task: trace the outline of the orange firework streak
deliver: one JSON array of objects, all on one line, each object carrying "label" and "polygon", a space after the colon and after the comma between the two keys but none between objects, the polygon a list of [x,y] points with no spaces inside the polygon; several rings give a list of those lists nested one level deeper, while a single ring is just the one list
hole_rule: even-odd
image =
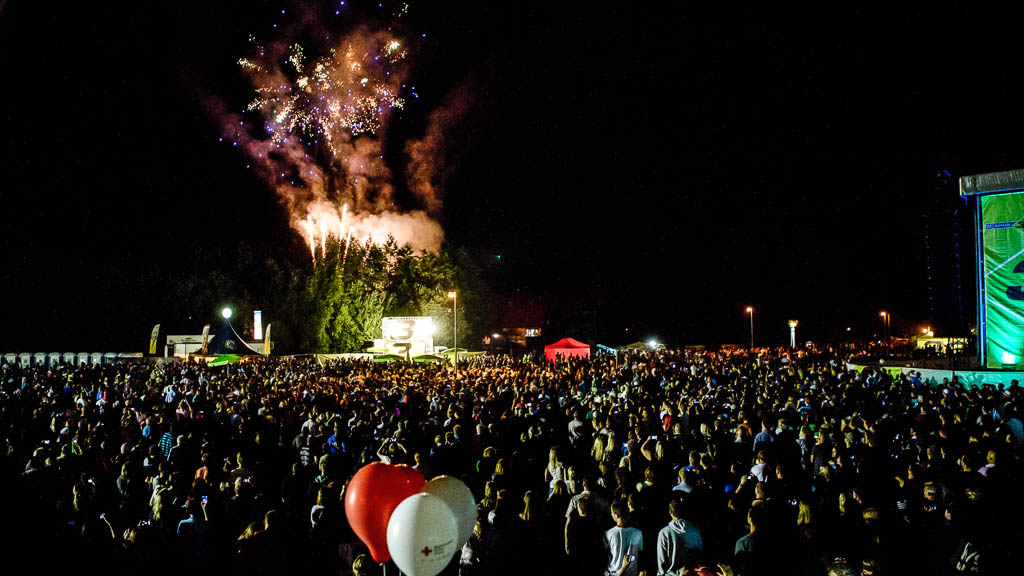
[{"label": "orange firework streak", "polygon": [[359,268],[361,269],[362,267],[368,259],[368,258],[372,244],[372,235],[368,235],[365,242],[365,248],[364,255]]},{"label": "orange firework streak", "polygon": [[347,204],[343,204],[342,211],[341,219],[339,224],[339,228],[338,241],[340,243],[344,240],[344,236],[345,222],[348,208]]},{"label": "orange firework streak", "polygon": [[327,227],[327,223],[321,219],[320,225],[321,239],[321,250],[322,258],[326,258],[326,247]]},{"label": "orange firework streak", "polygon": [[343,274],[344,270],[345,262],[347,258],[347,254],[349,246],[351,240],[352,232],[353,227],[350,227],[345,241],[345,246],[341,266],[341,273]]},{"label": "orange firework streak", "polygon": [[311,214],[307,218],[307,224],[309,240],[310,248],[311,252],[311,256],[315,261],[315,244],[313,224],[313,219]]}]

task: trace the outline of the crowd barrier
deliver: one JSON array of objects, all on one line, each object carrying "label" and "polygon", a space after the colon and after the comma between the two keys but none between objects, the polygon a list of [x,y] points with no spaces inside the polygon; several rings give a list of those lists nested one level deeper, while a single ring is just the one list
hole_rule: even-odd
[{"label": "crowd barrier", "polygon": [[1024,372],[996,371],[980,371],[921,369],[909,367],[877,366],[866,366],[847,363],[847,369],[860,372],[867,368],[875,368],[883,370],[895,378],[913,372],[920,373],[922,381],[933,386],[942,384],[945,378],[952,383],[954,374],[962,384],[969,388],[976,388],[985,384],[1010,386],[1013,380],[1024,383]]},{"label": "crowd barrier", "polygon": [[318,363],[322,365],[327,361],[336,360],[371,360],[375,355],[368,353],[348,353],[326,354],[319,354],[314,354],[314,355]]},{"label": "crowd barrier", "polygon": [[[953,381],[954,374],[962,384],[970,388],[980,387],[985,384],[1010,386],[1014,380],[1024,384],[1024,372],[1010,371],[944,370],[892,366],[870,366],[846,363],[847,369],[860,372],[867,368],[882,370],[897,379],[913,371],[919,373],[923,382],[933,386],[942,384],[944,380]],[[98,365],[109,364],[127,360],[140,360],[144,358],[143,353],[109,352],[71,352],[25,353],[3,353],[0,357],[9,364],[17,364],[23,367],[38,366],[51,367],[61,363],[73,365]],[[329,360],[342,359],[370,359],[374,355],[361,353],[351,354],[314,354],[319,363]]]}]

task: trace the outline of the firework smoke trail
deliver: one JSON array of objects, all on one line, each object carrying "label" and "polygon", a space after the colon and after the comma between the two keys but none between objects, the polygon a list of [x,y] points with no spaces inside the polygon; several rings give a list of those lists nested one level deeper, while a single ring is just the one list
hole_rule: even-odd
[{"label": "firework smoke trail", "polygon": [[465,125],[464,121],[468,115],[479,113],[479,103],[474,96],[476,89],[474,82],[467,80],[452,88],[443,106],[430,114],[425,134],[422,139],[407,142],[404,150],[409,162],[405,167],[406,181],[410,190],[432,216],[441,214],[444,187],[448,179],[458,166],[459,155],[447,155],[446,150],[459,145],[467,148],[476,136],[480,125]]},{"label": "firework smoke trail", "polygon": [[326,249],[327,227],[326,222],[320,220],[321,245],[321,252],[322,258],[326,258]]},{"label": "firework smoke trail", "polygon": [[310,214],[307,218],[308,238],[311,252],[311,256],[315,259],[315,245],[313,225],[313,218]]},{"label": "firework smoke trail", "polygon": [[365,248],[363,257],[361,261],[358,269],[362,269],[363,265],[367,262],[371,249],[373,245],[372,239],[372,235],[368,235],[364,242]]},{"label": "firework smoke trail", "polygon": [[347,203],[343,205],[341,218],[339,223],[338,234],[338,242],[340,243],[344,241],[344,229],[346,217],[347,215],[348,205]]},{"label": "firework smoke trail", "polygon": [[352,234],[352,227],[350,227],[346,236],[344,249],[341,266],[341,272],[343,275],[345,263],[347,258],[347,252],[348,252]]}]

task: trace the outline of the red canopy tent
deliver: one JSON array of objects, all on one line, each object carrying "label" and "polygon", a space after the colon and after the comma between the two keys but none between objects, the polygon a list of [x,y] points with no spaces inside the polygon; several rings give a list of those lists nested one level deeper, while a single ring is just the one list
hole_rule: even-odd
[{"label": "red canopy tent", "polygon": [[576,357],[589,357],[590,353],[590,345],[581,342],[571,338],[565,338],[552,344],[545,346],[545,356],[548,361],[554,361],[557,355],[561,355],[563,358]]}]

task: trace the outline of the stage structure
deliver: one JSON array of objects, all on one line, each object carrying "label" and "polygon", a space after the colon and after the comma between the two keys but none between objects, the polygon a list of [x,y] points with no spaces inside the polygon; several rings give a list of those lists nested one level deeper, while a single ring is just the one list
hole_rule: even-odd
[{"label": "stage structure", "polygon": [[979,361],[986,368],[1013,370],[1024,368],[1024,267],[1024,169],[960,177],[960,197],[974,196],[975,205],[975,223],[978,282],[977,286]]},{"label": "stage structure", "polygon": [[433,341],[434,325],[431,317],[384,317],[382,321],[382,332],[385,353],[411,357],[433,353]]}]

